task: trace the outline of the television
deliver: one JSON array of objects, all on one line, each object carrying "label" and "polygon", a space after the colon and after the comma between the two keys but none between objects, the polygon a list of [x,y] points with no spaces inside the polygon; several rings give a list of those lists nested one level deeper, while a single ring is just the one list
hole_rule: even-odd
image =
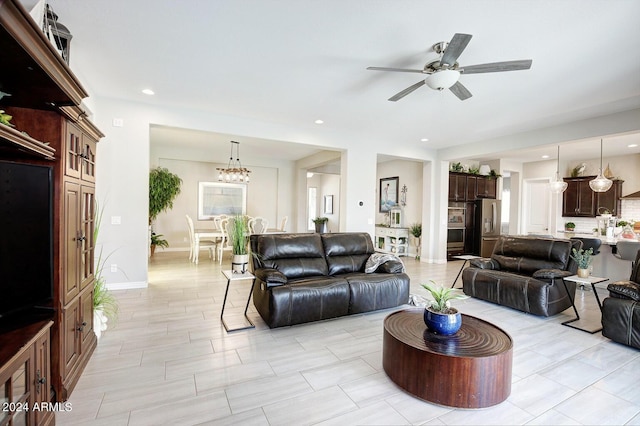
[{"label": "television", "polygon": [[4,328],[9,324],[23,323],[38,320],[47,313],[52,314],[53,281],[53,169],[49,166],[4,161],[0,162],[0,328]]}]

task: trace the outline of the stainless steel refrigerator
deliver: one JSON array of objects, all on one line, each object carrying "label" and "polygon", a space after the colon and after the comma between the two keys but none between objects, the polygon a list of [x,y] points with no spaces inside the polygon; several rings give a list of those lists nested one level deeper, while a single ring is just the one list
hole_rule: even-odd
[{"label": "stainless steel refrigerator", "polygon": [[501,201],[494,199],[483,199],[476,201],[474,228],[476,239],[476,252],[482,257],[490,257],[501,231]]}]

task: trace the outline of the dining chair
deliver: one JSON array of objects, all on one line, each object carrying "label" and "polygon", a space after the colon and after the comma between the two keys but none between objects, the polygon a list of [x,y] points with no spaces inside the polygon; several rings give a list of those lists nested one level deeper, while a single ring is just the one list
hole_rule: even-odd
[{"label": "dining chair", "polygon": [[249,230],[251,234],[262,234],[266,232],[268,227],[268,222],[265,218],[257,216],[259,217],[253,217],[249,219],[248,224]]},{"label": "dining chair", "polygon": [[[188,226],[188,230],[190,241],[190,246],[189,261],[195,262],[196,257],[195,246],[195,230],[192,218],[187,214],[186,218]],[[218,243],[212,240],[199,240],[199,249],[208,248],[209,254],[211,260],[215,260],[214,251]]]},{"label": "dining chair", "polygon": [[286,232],[286,225],[288,220],[288,216],[284,216],[281,221],[280,225],[281,226],[277,229],[282,232]]},{"label": "dining chair", "polygon": [[220,265],[222,264],[222,260],[224,251],[233,251],[233,244],[229,237],[230,223],[232,219],[226,218],[221,221],[220,228],[222,234],[222,238],[221,242],[218,247],[218,257]]}]

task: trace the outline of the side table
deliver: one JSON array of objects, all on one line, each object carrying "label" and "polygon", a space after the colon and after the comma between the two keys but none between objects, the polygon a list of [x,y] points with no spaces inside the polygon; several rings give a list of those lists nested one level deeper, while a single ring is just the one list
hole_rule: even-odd
[{"label": "side table", "polygon": [[[243,330],[255,328],[254,324],[247,315],[247,311],[252,294],[255,283],[255,276],[248,271],[241,274],[239,273],[233,273],[232,270],[222,270],[222,274],[227,278],[227,283],[220,317],[224,327],[227,332]],[[244,316],[250,325],[243,327],[230,329],[226,323],[223,317],[227,298],[230,285],[232,281],[248,280],[251,279],[252,283],[251,287],[244,312]]]},{"label": "side table", "polygon": [[471,255],[458,255],[456,256],[452,256],[453,259],[456,259],[463,260],[463,263],[458,273],[451,286],[453,289],[464,268],[468,261],[475,259],[481,258],[481,256]]},{"label": "side table", "polygon": [[591,286],[599,308],[602,312],[602,306],[595,285],[609,280],[606,278],[591,276],[585,278],[579,277],[577,274],[562,278],[562,281],[573,308],[576,318],[563,322],[562,325],[563,325],[593,334],[599,332],[603,329],[601,328],[591,331],[570,324],[581,319],[575,305],[575,301],[571,296],[567,286],[566,281],[574,282],[581,285],[590,284]]}]

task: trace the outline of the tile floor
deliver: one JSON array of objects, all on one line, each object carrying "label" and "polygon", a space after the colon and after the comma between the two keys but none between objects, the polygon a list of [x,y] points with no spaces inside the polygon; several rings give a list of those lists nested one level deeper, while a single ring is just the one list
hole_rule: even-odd
[{"label": "tile floor", "polygon": [[[552,318],[541,318],[473,299],[454,302],[463,312],[488,320],[506,330],[514,340],[512,395],[495,407],[477,410],[452,409],[424,402],[403,392],[388,379],[381,366],[382,321],[394,309],[270,330],[250,305],[250,316],[257,325],[256,329],[226,334],[219,319],[226,284],[218,263],[203,258],[198,266],[189,263],[182,252],[159,252],[149,264],[149,288],[116,292],[120,305],[119,321],[101,337],[98,347],[70,398],[73,410],[56,415],[57,425],[194,425],[199,424],[304,425],[499,424],[587,424],[640,424],[640,351],[610,342],[599,333],[591,335],[559,324],[574,315],[571,309]],[[411,293],[426,295],[419,284],[429,279],[450,284],[460,268],[461,260],[435,266],[404,258],[411,280]],[[242,313],[250,285],[250,281],[233,283],[224,317],[232,325],[242,325]],[[597,328],[600,318],[592,292],[577,291],[577,305],[585,319],[580,325]],[[230,268],[228,259],[222,268]]]}]

